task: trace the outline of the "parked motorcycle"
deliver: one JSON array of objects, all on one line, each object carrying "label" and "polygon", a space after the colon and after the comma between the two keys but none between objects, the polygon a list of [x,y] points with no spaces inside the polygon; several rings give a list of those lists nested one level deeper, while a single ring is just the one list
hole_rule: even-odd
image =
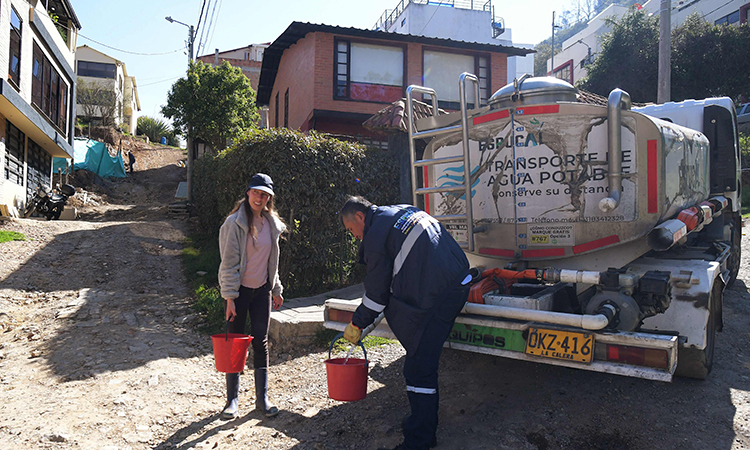
[{"label": "parked motorcycle", "polygon": [[55,220],[59,218],[69,197],[72,197],[75,193],[75,189],[72,185],[64,184],[61,186],[51,191],[41,186],[37,187],[37,190],[32,198],[28,203],[25,209],[23,217],[28,218],[36,211],[40,214],[46,217],[47,220]]}]

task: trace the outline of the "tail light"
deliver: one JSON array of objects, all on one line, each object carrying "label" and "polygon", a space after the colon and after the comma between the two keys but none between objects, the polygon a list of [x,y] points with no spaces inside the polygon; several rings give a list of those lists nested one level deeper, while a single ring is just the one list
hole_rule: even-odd
[{"label": "tail light", "polygon": [[627,364],[645,366],[662,369],[666,369],[668,365],[668,355],[666,350],[634,347],[606,344],[606,360],[612,362],[617,362]]}]

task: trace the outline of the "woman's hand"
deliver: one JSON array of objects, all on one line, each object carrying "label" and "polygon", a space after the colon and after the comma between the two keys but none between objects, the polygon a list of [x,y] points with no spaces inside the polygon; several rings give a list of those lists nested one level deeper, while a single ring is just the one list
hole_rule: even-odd
[{"label": "woman's hand", "polygon": [[272,306],[274,310],[279,310],[282,305],[284,300],[282,296],[280,295],[274,295],[273,298],[272,302]]},{"label": "woman's hand", "polygon": [[233,321],[236,315],[236,311],[234,299],[226,299],[226,309],[225,307],[226,315],[226,320],[231,322],[232,321]]}]

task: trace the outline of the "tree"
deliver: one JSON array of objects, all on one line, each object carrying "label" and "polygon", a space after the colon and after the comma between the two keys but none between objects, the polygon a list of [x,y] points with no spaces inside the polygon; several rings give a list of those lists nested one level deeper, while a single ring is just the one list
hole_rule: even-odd
[{"label": "tree", "polygon": [[705,21],[697,14],[691,14],[683,24],[672,32],[672,46],[671,55],[672,67],[671,98],[675,101],[681,101],[685,99],[699,99],[714,96],[728,96],[738,103],[750,95],[750,29],[749,23],[738,26],[724,24],[718,26]]},{"label": "tree", "polygon": [[658,65],[659,22],[657,17],[649,17],[643,12],[632,8],[618,20],[606,19],[613,30],[603,36],[599,55],[589,67],[587,77],[577,83],[578,87],[606,97],[615,88],[623,89],[629,93],[633,102],[655,102],[657,97]]},{"label": "tree", "polygon": [[[694,14],[671,32],[671,100],[699,99],[715,96],[727,96],[738,102],[750,94],[750,45],[750,25],[715,25],[702,19],[698,14]],[[597,58],[589,68],[587,77],[578,83],[578,87],[605,96],[613,89],[618,87],[629,92],[634,102],[655,102],[658,81],[659,18],[646,16],[643,12],[632,10],[618,21],[612,21],[613,30],[602,38],[602,48]]]},{"label": "tree", "polygon": [[255,94],[248,79],[242,73],[241,69],[232,67],[226,61],[216,67],[199,62],[191,64],[186,78],[182,78],[175,82],[168,94],[167,103],[161,110],[164,116],[173,120],[173,127],[180,135],[191,138],[200,138],[216,150],[222,150],[245,130],[256,127],[259,117],[255,103]]},{"label": "tree", "polygon": [[117,99],[113,90],[101,83],[94,81],[87,81],[78,77],[77,84],[77,102],[80,106],[78,113],[83,123],[90,124],[94,122],[98,122],[102,125],[107,126],[115,125],[115,120],[121,112],[122,105]]}]

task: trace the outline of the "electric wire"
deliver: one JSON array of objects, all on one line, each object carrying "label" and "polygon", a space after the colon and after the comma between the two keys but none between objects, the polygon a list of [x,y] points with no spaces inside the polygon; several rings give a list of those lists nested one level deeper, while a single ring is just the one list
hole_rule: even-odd
[{"label": "electric wire", "polygon": [[[221,0],[214,0],[214,4],[208,26],[208,30],[206,34],[206,41],[203,45],[203,49],[205,52],[205,47],[209,45],[213,37],[213,33],[216,29],[214,19],[216,11],[217,4],[220,4]],[[216,16],[217,22],[218,20],[218,16]]]},{"label": "electric wire", "polygon": [[[200,14],[199,16],[199,20],[197,21],[197,25],[195,30],[194,33],[197,34],[200,28],[200,26],[203,16],[204,8],[206,5],[206,0],[203,0],[203,1]],[[193,37],[190,38],[193,39]]]},{"label": "electric wire", "polygon": [[211,0],[208,0],[207,4],[206,13],[203,17],[203,25],[200,30],[200,35],[198,40],[198,44],[196,48],[196,55],[200,54],[201,47],[204,45],[204,36],[207,29],[209,25],[208,20],[208,11],[211,6]]},{"label": "electric wire", "polygon": [[78,32],[78,36],[110,49],[124,53],[129,54],[143,56],[160,56],[178,52],[183,51],[186,47],[178,48],[178,49],[166,52],[155,53],[151,53],[135,52],[121,49],[108,45],[86,36],[79,33]]},{"label": "electric wire", "polygon": [[179,75],[177,76],[176,76],[161,80],[149,83],[143,84],[141,84],[137,87],[141,88],[147,86],[158,84],[176,79],[181,77],[184,75]]}]

